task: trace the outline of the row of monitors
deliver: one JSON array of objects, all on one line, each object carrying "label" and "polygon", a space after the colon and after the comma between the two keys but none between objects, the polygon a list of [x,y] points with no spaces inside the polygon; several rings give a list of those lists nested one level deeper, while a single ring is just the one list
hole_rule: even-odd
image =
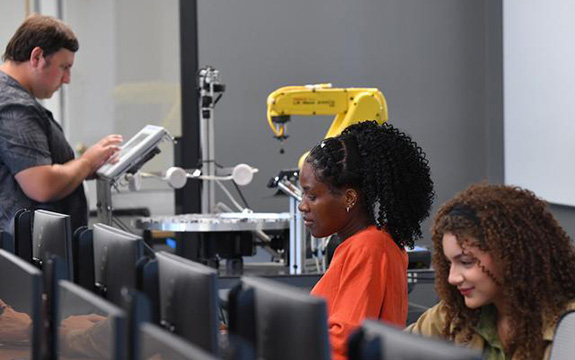
[{"label": "row of monitors", "polygon": [[[19,312],[29,314],[31,319],[38,319],[42,286],[54,287],[51,294],[47,290],[53,324],[51,336],[43,336],[40,324],[32,327],[32,339],[52,339],[43,347],[28,341],[32,359],[39,359],[42,349],[58,349],[67,356],[93,357],[106,359],[145,358],[153,349],[122,353],[126,343],[140,344],[144,347],[156,343],[149,338],[156,334],[166,342],[171,337],[151,326],[146,327],[149,334],[138,336],[141,332],[133,321],[133,309],[127,317],[124,313],[126,293],[121,290],[126,286],[142,290],[152,300],[149,315],[139,315],[139,319],[152,321],[198,347],[203,352],[229,359],[253,359],[248,346],[235,346],[244,342],[253,346],[259,359],[329,359],[329,347],[327,333],[327,314],[325,302],[297,289],[260,278],[243,278],[238,286],[231,291],[228,311],[230,340],[238,341],[236,345],[226,347],[226,353],[220,351],[218,314],[217,275],[215,270],[171,254],[161,252],[150,254],[154,259],[144,257],[144,244],[141,238],[108,226],[96,224],[93,230],[77,234],[73,245],[61,231],[70,228],[66,223],[66,216],[42,211],[35,214],[33,237],[38,249],[51,249],[48,253],[34,252],[35,264],[43,266],[45,279],[58,272],[47,255],[59,248],[67,251],[58,253],[66,258],[60,270],[61,275],[51,279],[75,277],[76,282],[84,277],[84,289],[68,282],[58,283],[38,280],[41,276],[37,269],[2,252],[0,258],[0,298]],[[350,348],[352,359],[410,359],[418,357],[401,357],[401,353],[422,351],[416,344],[424,344],[424,355],[431,360],[429,347],[438,349],[439,359],[467,359],[459,348],[455,349],[445,344],[409,338],[410,344],[398,340],[381,345],[376,331],[367,324],[362,336],[355,336]],[[86,279],[90,269],[94,272],[91,282]],[[101,294],[107,301],[93,294]],[[13,292],[18,288],[18,296]],[[64,333],[70,336],[55,335]],[[80,331],[89,328],[89,332]]]},{"label": "row of monitors", "polygon": [[[81,287],[66,280],[62,280],[58,282],[56,325],[52,334],[46,334],[42,306],[42,271],[4,250],[0,250],[0,297],[14,300],[14,287],[10,288],[11,282],[18,282],[18,300],[11,302],[2,300],[1,306],[3,319],[3,327],[0,331],[0,358],[29,359],[55,358],[60,359],[147,359],[202,360],[216,359],[216,357],[197,346],[191,344],[155,325],[143,322],[137,327],[137,340],[131,353],[128,338],[129,316],[125,310]],[[51,356],[48,339],[54,339],[55,356]]]},{"label": "row of monitors", "polygon": [[[6,246],[22,258],[44,271],[43,282],[44,291],[48,296],[48,313],[55,313],[56,304],[52,303],[56,296],[57,279],[68,279],[116,305],[124,305],[125,301],[122,291],[126,288],[143,290],[151,300],[150,319],[211,353],[218,353],[218,307],[216,283],[217,275],[215,270],[168,253],[154,253],[140,237],[103,224],[95,224],[92,230],[81,228],[71,233],[69,216],[42,210],[36,210],[33,217],[15,223],[13,246]],[[16,294],[8,290],[17,288],[7,283],[6,292],[1,297],[12,303],[19,303]],[[2,281],[8,281],[11,277],[0,271]],[[186,316],[182,316],[180,309],[186,309]],[[22,217],[30,213],[21,213]],[[4,241],[4,246],[10,242]]]},{"label": "row of monitors", "polygon": [[[0,235],[0,247],[12,252],[18,256],[42,269],[45,263],[51,256],[55,256],[62,260],[64,277],[91,290],[100,292],[105,297],[116,303],[119,301],[121,288],[123,284],[134,288],[136,283],[136,271],[135,266],[144,256],[147,246],[140,237],[102,224],[96,224],[92,231],[83,226],[72,233],[69,215],[42,210],[36,210],[33,214],[27,210],[21,210],[15,215],[13,237],[4,232]],[[148,249],[148,255],[154,251]]]}]

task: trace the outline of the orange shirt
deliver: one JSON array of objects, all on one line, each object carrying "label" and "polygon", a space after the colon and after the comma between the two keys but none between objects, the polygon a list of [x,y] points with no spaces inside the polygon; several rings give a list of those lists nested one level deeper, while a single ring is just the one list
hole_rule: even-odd
[{"label": "orange shirt", "polygon": [[312,294],[326,299],[328,308],[328,325],[332,354],[332,360],[347,360],[347,343],[349,335],[367,318],[380,319],[404,327],[407,319],[408,305],[407,275],[408,257],[406,251],[398,247],[387,232],[378,230],[375,226],[371,226],[350,237],[340,245],[336,250],[328,270],[312,290]]}]

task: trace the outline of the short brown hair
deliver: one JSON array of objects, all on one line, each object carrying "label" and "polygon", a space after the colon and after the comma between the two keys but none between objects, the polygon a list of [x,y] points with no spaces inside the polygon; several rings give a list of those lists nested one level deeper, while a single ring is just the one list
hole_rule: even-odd
[{"label": "short brown hair", "polygon": [[79,43],[73,31],[65,24],[61,20],[47,16],[33,14],[26,19],[19,27],[7,45],[2,59],[17,62],[24,62],[29,60],[32,50],[36,47],[40,47],[43,51],[45,58],[63,48],[75,52],[79,49]]}]

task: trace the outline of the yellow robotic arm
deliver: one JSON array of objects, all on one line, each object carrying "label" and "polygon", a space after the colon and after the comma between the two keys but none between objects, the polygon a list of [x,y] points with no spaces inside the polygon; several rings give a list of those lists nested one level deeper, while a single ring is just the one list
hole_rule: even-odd
[{"label": "yellow robotic arm", "polygon": [[[285,125],[289,120],[291,115],[336,115],[336,116],[324,138],[338,136],[347,126],[366,120],[375,120],[379,123],[385,123],[388,119],[387,104],[382,93],[377,88],[332,88],[330,84],[316,84],[318,85],[289,86],[280,88],[270,94],[267,100],[267,115],[268,123],[276,138],[282,140],[287,137]],[[300,168],[307,153],[300,158],[298,164]]]}]

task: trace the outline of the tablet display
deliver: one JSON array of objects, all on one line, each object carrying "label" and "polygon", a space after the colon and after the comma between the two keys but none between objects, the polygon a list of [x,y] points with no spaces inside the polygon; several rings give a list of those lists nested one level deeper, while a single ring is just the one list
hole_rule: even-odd
[{"label": "tablet display", "polygon": [[119,154],[119,161],[115,164],[104,164],[97,172],[98,177],[106,179],[114,179],[128,170],[140,160],[144,156],[148,154],[162,139],[167,133],[165,129],[162,127],[151,125],[147,125],[121,147]]}]

